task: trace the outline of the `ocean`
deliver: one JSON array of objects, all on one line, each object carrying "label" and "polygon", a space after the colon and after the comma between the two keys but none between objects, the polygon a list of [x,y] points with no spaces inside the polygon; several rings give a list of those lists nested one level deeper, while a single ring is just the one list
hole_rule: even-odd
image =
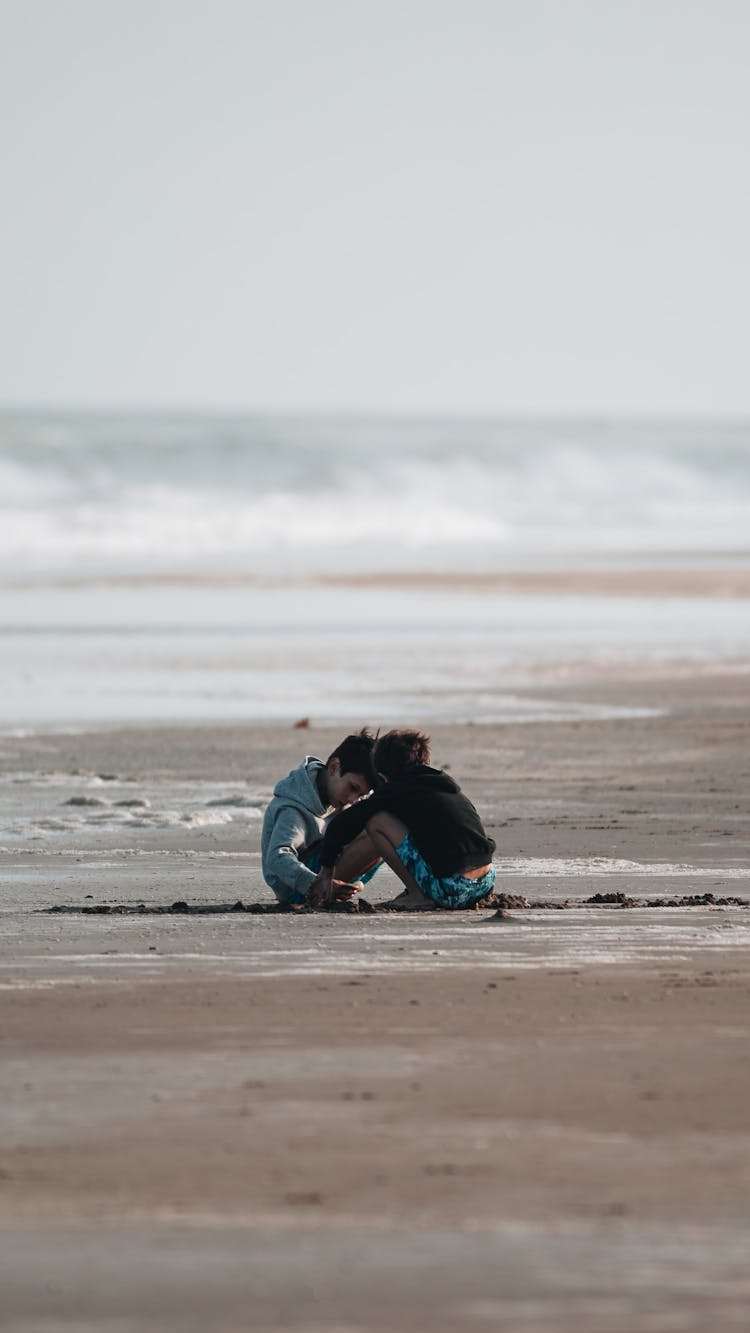
[{"label": "ocean", "polygon": [[[368,572],[408,571],[438,574],[528,570],[748,567],[750,523],[750,426],[746,423],[698,423],[295,417],[145,413],[4,412],[0,423],[0,731],[154,721],[247,719],[529,721],[598,716],[604,706],[554,690],[584,672],[607,672],[610,663],[717,662],[738,670],[750,656],[750,609],[744,597],[605,595],[441,586],[383,587],[360,580]],[[326,585],[325,577],[355,577],[352,587]]]},{"label": "ocean", "polygon": [[314,569],[499,568],[557,559],[611,558],[747,551],[750,528],[750,423],[609,422],[605,421],[278,417],[152,413],[6,413],[0,414],[0,573],[13,577],[29,573],[240,570],[288,573]]}]

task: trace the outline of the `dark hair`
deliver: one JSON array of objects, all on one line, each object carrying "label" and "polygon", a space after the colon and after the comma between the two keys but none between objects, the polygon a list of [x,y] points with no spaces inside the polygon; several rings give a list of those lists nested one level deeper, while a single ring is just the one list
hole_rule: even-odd
[{"label": "dark hair", "polygon": [[393,730],[377,740],[373,754],[374,766],[378,774],[383,774],[388,780],[400,777],[408,768],[430,763],[430,738],[425,734],[418,731],[406,730]]},{"label": "dark hair", "polygon": [[359,733],[348,735],[328,757],[327,764],[335,758],[339,759],[341,773],[351,772],[361,775],[367,779],[371,787],[377,785],[375,770],[373,763],[373,748],[375,744],[375,736],[366,728],[362,728]]}]

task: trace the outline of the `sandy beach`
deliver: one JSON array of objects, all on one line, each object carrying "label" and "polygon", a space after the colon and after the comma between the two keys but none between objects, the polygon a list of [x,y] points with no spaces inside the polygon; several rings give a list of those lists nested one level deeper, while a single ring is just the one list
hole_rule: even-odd
[{"label": "sandy beach", "polygon": [[[750,431],[747,137],[749,4],[680,4],[245,0],[8,0],[0,49],[3,152],[0,396],[0,1333],[745,1333],[750,1327]],[[260,844],[269,801],[299,793],[303,834],[289,802],[264,848],[269,879],[305,881],[326,812],[400,772],[388,749],[345,746],[345,768],[317,766],[360,729],[427,731],[432,765],[457,780],[493,844],[443,775],[410,774],[369,835],[417,860],[477,877],[445,901],[496,888],[472,910],[432,911],[382,865],[352,902],[282,908],[264,880]],[[366,874],[356,848],[338,874]]]},{"label": "sandy beach", "polygon": [[[259,866],[260,812],[275,779],[307,752],[327,753],[342,726],[200,725],[6,736],[0,746],[6,836],[1,841],[3,1130],[0,1162],[4,1326],[9,1330],[272,1330],[481,1329],[609,1331],[744,1328],[748,1309],[748,908],[716,899],[750,899],[749,768],[750,676],[738,667],[603,669],[556,684],[554,694],[607,704],[607,716],[550,723],[433,727],[434,758],[460,778],[498,843],[499,888],[528,900],[504,922],[487,912],[402,916],[153,911],[179,902],[194,910],[269,902]],[[367,895],[376,906],[395,886],[384,874]],[[61,907],[128,910],[49,912]]]}]

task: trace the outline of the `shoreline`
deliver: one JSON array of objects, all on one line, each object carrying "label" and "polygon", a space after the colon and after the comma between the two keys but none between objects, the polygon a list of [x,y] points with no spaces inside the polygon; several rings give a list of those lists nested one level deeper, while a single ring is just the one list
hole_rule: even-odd
[{"label": "shoreline", "polygon": [[[10,592],[38,590],[129,589],[316,589],[342,589],[492,593],[589,597],[710,598],[750,599],[750,564],[723,564],[734,557],[718,554],[700,557],[686,553],[684,560],[697,562],[685,568],[682,560],[672,564],[670,556],[651,564],[642,564],[640,558],[627,559],[624,569],[591,557],[583,568],[557,559],[554,567],[423,570],[364,570],[343,574],[324,571],[309,573],[198,572],[166,571],[161,573],[111,572],[26,575],[22,577],[0,576],[0,588]],[[750,563],[750,552],[742,553],[742,560]]]}]

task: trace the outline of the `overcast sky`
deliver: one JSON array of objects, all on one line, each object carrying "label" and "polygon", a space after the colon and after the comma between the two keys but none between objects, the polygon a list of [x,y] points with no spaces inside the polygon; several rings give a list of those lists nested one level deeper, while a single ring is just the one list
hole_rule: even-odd
[{"label": "overcast sky", "polygon": [[452,411],[750,413],[750,3],[746,0],[0,0],[0,240],[0,402]]}]

